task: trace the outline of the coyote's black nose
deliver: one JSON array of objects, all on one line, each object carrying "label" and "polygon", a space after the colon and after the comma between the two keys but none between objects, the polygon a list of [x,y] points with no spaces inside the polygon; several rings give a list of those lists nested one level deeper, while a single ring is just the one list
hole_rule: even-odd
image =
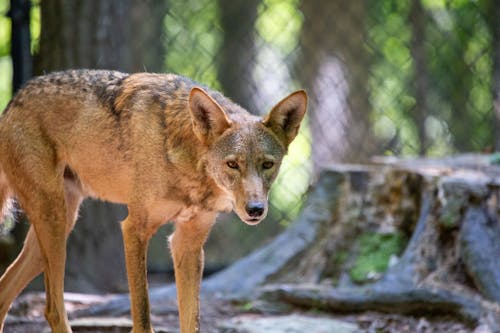
[{"label": "coyote's black nose", "polygon": [[247,204],[246,209],[246,211],[250,217],[258,217],[262,216],[264,212],[264,208],[265,208],[263,203],[258,201],[251,201]]}]

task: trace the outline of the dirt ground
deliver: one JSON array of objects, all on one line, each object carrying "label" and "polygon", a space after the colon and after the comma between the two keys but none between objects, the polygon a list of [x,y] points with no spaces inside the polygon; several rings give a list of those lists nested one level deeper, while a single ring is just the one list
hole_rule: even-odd
[{"label": "dirt ground", "polygon": [[[335,315],[316,312],[303,312],[296,308],[293,313],[301,313],[311,317],[320,316],[326,316],[359,325],[359,333],[402,333],[406,332],[417,333],[429,333],[433,332],[446,333],[478,333],[483,331],[448,318],[427,318],[375,313],[371,312],[353,315]],[[44,303],[44,293],[27,293],[18,298],[13,305],[10,312],[5,326],[4,333],[42,333],[50,331],[43,317]],[[221,328],[221,324],[233,318],[257,318],[271,315],[261,311],[249,310],[247,305],[240,305],[219,299],[217,300],[205,300],[202,304],[201,332],[239,333],[237,330],[229,330]],[[72,324],[73,332],[97,333],[112,332],[117,333],[130,332],[131,325],[129,317],[113,318],[99,318],[73,319]],[[69,312],[108,300],[111,296],[72,294],[66,294],[66,305]],[[159,316],[152,317],[156,333],[178,332],[178,319],[176,311],[172,310]]]}]

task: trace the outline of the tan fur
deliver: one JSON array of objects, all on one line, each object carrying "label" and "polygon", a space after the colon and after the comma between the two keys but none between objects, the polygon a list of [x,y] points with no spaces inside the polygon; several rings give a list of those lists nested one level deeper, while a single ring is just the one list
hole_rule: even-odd
[{"label": "tan fur", "polygon": [[161,225],[169,221],[175,222],[176,230],[169,240],[174,261],[182,333],[199,332],[199,302],[198,297],[203,266],[203,246],[219,211],[233,210],[248,224],[258,224],[266,216],[268,190],[278,171],[281,160],[297,131],[306,110],[307,97],[304,91],[295,92],[277,104],[264,120],[250,114],[220,94],[185,78],[170,74],[127,74],[110,71],[79,70],[54,73],[33,79],[13,99],[0,119],[0,212],[10,196],[14,196],[28,216],[31,226],[22,251],[0,279],[0,333],[10,304],[32,278],[44,271],[47,297],[46,317],[54,333],[71,332],[63,302],[63,288],[66,240],[74,225],[79,205],[84,197],[91,196],[128,205],[129,214],[122,226],[134,326],[133,332],[151,332],[146,274],[146,253],[149,239]]}]

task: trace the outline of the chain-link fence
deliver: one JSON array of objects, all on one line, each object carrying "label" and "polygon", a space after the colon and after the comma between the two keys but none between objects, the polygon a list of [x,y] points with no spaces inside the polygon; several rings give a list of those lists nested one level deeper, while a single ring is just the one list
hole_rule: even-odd
[{"label": "chain-link fence", "polygon": [[498,22],[495,18],[499,5],[492,1],[440,0],[378,1],[260,0],[242,1],[220,0],[183,1],[171,1],[165,21],[166,70],[184,74],[219,89],[252,112],[262,114],[287,93],[300,88],[306,88],[310,97],[308,118],[292,147],[271,195],[272,208],[270,217],[286,225],[300,210],[304,194],[320,168],[333,162],[353,162],[366,160],[375,155],[407,156],[412,155],[439,156],[468,151],[489,151],[494,149],[495,126],[493,108],[494,67],[498,52]]},{"label": "chain-link fence", "polygon": [[172,2],[166,19],[166,70],[183,73],[220,89],[253,112],[264,113],[284,94],[298,88],[306,88],[311,96],[308,120],[291,151],[273,194],[274,207],[283,214],[285,220],[296,213],[307,185],[321,166],[332,162],[365,160],[374,155],[442,155],[465,151],[488,151],[494,147],[493,84],[493,68],[495,60],[495,31],[496,27],[494,1],[455,1],[447,0],[403,1],[390,0],[374,1],[308,1],[286,0],[239,1],[221,0],[205,1]]},{"label": "chain-link fence", "polygon": [[[322,167],[333,162],[353,162],[366,160],[375,155],[415,155],[438,156],[467,151],[490,151],[495,149],[496,119],[494,111],[495,87],[500,87],[500,3],[494,0],[327,0],[196,0],[178,1],[167,1],[167,13],[164,19],[164,36],[158,36],[158,42],[165,45],[165,71],[180,73],[220,90],[253,113],[264,114],[285,95],[296,89],[305,88],[310,96],[308,116],[300,134],[291,147],[271,196],[270,218],[285,225],[295,217],[300,210],[306,190]],[[248,237],[243,242],[253,243],[257,240]],[[274,227],[270,234],[276,233],[280,228]]]}]

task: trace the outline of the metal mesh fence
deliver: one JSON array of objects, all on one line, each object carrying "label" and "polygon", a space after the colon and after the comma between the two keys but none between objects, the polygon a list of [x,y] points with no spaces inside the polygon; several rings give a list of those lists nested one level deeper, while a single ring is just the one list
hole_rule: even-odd
[{"label": "metal mesh fence", "polygon": [[211,243],[220,249],[231,248],[235,259],[277,233],[296,217],[302,207],[307,189],[322,168],[332,162],[350,162],[365,161],[376,155],[410,156],[414,155],[439,156],[468,151],[488,151],[493,149],[495,133],[493,105],[494,71],[497,39],[494,1],[411,0],[407,1],[387,0],[324,1],[314,0],[255,0],[245,1],[223,0],[171,1],[165,19],[166,71],[181,73],[220,90],[253,113],[264,114],[285,95],[296,89],[307,89],[310,99],[308,116],[298,137],[292,145],[271,193],[268,222],[259,226],[259,231],[246,232],[241,238],[241,231],[230,230],[238,223],[217,224],[207,252],[208,256],[220,256],[220,250],[210,250]]},{"label": "metal mesh fence", "polygon": [[[499,3],[492,0],[327,0],[190,0],[182,1],[170,0],[164,22],[164,35],[157,41],[165,44],[165,71],[179,73],[220,90],[253,113],[264,114],[278,101],[293,90],[305,88],[310,98],[308,116],[290,150],[271,194],[270,218],[285,225],[297,215],[301,208],[306,190],[323,166],[333,162],[354,162],[367,160],[376,155],[408,156],[413,155],[438,156],[467,151],[492,151],[495,147],[494,86],[500,86],[500,74],[496,75],[500,61]],[[251,236],[243,242],[256,242]]]},{"label": "metal mesh fence", "polygon": [[486,151],[492,149],[494,140],[492,78],[494,59],[494,1],[453,1],[449,0],[401,1],[390,0],[372,1],[263,0],[259,1],[201,1],[171,2],[166,20],[166,70],[182,73],[220,89],[254,113],[264,113],[285,94],[297,88],[306,88],[310,96],[309,115],[299,137],[292,147],[272,196],[276,219],[287,220],[296,214],[308,184],[322,166],[332,162],[365,160],[374,155],[442,155],[465,151]]}]

